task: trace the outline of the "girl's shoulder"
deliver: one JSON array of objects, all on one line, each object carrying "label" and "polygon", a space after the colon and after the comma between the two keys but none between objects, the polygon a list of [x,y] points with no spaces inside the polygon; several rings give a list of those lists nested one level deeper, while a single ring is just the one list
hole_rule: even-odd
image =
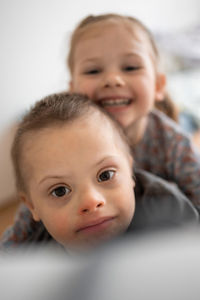
[{"label": "girl's shoulder", "polygon": [[155,109],[149,114],[148,121],[147,131],[151,132],[153,134],[158,133],[163,137],[171,139],[172,138],[185,139],[183,140],[189,141],[190,139],[189,135],[183,130],[179,124],[174,121],[162,112],[156,109]]}]

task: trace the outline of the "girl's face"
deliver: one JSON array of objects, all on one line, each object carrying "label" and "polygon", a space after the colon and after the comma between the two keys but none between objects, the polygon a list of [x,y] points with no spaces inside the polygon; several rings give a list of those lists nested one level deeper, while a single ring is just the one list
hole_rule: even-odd
[{"label": "girl's face", "polygon": [[27,178],[28,194],[21,194],[22,200],[25,201],[32,212],[33,216],[36,221],[42,220],[49,233],[61,244],[68,249],[75,250],[94,246],[101,242],[109,239],[125,231],[129,225],[133,217],[135,208],[135,201],[133,188],[134,184],[132,177],[132,161],[120,138],[114,131],[109,122],[95,114],[93,116],[87,117],[83,120],[77,120],[61,127],[53,127],[44,129],[32,134],[32,138],[25,140],[23,150],[24,154],[23,164]]},{"label": "girl's face", "polygon": [[163,99],[164,88],[165,84],[165,78],[163,74],[156,74],[155,68],[153,51],[145,34],[141,29],[121,24],[107,23],[95,25],[85,32],[77,43],[74,54],[74,65],[70,87],[71,91],[85,94],[91,99],[97,102],[102,106],[110,113],[125,127],[134,122],[138,122],[146,117],[153,107],[155,102]]}]

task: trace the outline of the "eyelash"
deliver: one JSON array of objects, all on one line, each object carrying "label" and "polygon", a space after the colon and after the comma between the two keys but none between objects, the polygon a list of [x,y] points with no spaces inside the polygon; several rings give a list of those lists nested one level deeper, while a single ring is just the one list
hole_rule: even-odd
[{"label": "eyelash", "polygon": [[[127,66],[121,69],[124,71],[129,72],[131,72],[136,71],[140,69],[140,67],[138,66]],[[99,69],[92,69],[90,70],[85,72],[86,75],[95,75],[100,73],[102,71]]]},{"label": "eyelash", "polygon": [[[60,198],[64,197],[69,195],[71,191],[71,189],[63,185],[59,185],[61,186],[58,186],[51,191],[50,193],[53,197]],[[60,196],[55,194],[55,191],[61,189],[62,188],[63,190],[63,187],[66,191],[66,189],[70,191],[69,192],[64,194],[65,195],[60,195]]]},{"label": "eyelash", "polygon": [[[58,186],[52,190],[51,189],[50,195],[57,198],[62,198],[69,195],[71,191],[71,189],[63,185],[59,185],[61,186]],[[115,170],[105,170],[101,172],[100,172],[98,176],[97,177],[97,181],[99,182],[103,182],[113,180],[116,172]],[[56,195],[56,190],[58,193],[60,188],[61,195],[60,193],[60,195]],[[104,175],[104,177],[106,173],[106,176],[107,177],[101,178],[99,177],[102,175]],[[70,191],[67,193],[65,193],[66,190]],[[62,193],[63,191],[64,193],[63,195]],[[65,189],[65,191],[62,190]],[[109,173],[109,176],[107,176],[108,175]]]},{"label": "eyelash", "polygon": [[85,72],[86,75],[95,75],[101,72],[100,71],[99,69],[92,69]]},{"label": "eyelash", "polygon": [[124,71],[128,71],[129,72],[138,70],[141,68],[138,66],[127,66],[123,68]]},{"label": "eyelash", "polygon": [[[97,177],[97,181],[100,182],[108,181],[114,179],[113,177],[115,176],[116,171],[114,170],[105,170],[100,173],[99,174]],[[106,172],[108,174],[109,172],[109,178],[105,178],[105,180],[99,180],[101,175],[104,174],[104,176]],[[110,173],[112,173],[111,177],[110,178]]]}]

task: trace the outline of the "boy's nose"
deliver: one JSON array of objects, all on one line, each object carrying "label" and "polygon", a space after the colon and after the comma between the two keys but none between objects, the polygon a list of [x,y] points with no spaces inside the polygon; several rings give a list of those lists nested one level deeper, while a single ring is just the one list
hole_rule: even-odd
[{"label": "boy's nose", "polygon": [[103,82],[103,86],[104,88],[117,87],[121,87],[125,85],[125,82],[123,78],[120,74],[116,72],[111,72],[113,73],[107,73],[104,77]]},{"label": "boy's nose", "polygon": [[101,194],[95,190],[92,189],[88,190],[83,193],[82,194],[79,199],[79,214],[86,214],[97,211],[98,210],[104,206],[106,202],[105,199],[102,194]]}]

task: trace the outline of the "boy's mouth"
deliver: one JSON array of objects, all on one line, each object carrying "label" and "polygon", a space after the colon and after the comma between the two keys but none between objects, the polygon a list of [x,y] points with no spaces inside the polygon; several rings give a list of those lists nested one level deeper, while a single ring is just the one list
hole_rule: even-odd
[{"label": "boy's mouth", "polygon": [[106,227],[110,225],[114,219],[116,219],[115,215],[114,217],[110,216],[111,217],[106,217],[100,218],[85,224],[80,226],[76,231],[77,233],[82,231],[83,232],[91,233],[98,232],[100,230],[106,229]]}]

